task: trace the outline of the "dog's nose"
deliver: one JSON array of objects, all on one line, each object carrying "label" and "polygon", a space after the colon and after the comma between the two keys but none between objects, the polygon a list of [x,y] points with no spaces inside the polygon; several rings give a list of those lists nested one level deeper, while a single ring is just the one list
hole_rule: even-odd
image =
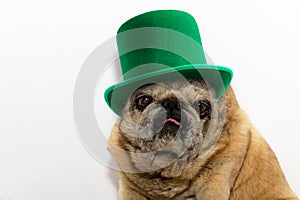
[{"label": "dog's nose", "polygon": [[161,104],[166,110],[180,110],[180,102],[179,104],[178,100],[174,100],[166,99],[168,100],[164,100]]},{"label": "dog's nose", "polygon": [[[175,125],[180,126],[181,122],[181,109],[180,102],[176,99],[166,99],[161,102],[162,107],[165,109],[166,115],[166,120],[165,118],[164,122],[172,122],[171,124],[177,124]],[[171,123],[167,123],[169,124]]]}]

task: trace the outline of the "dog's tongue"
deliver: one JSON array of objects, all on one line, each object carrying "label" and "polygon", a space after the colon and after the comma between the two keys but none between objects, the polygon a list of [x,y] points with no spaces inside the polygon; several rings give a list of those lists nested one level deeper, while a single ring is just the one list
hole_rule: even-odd
[{"label": "dog's tongue", "polygon": [[164,123],[170,122],[175,124],[179,126],[180,126],[180,122],[179,122],[176,120],[172,118],[169,118],[165,120]]}]

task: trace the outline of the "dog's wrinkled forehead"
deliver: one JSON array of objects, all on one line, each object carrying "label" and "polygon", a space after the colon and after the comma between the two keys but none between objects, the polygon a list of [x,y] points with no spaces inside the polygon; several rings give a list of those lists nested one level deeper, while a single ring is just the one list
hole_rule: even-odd
[{"label": "dog's wrinkled forehead", "polygon": [[186,80],[178,80],[158,83],[145,86],[138,89],[133,93],[132,97],[135,97],[141,95],[150,95],[155,98],[157,99],[164,98],[175,98],[180,99],[181,97],[187,99],[185,100],[206,99],[210,99],[212,94],[213,95],[214,95],[214,91],[211,85],[201,80],[195,79],[190,79]]}]

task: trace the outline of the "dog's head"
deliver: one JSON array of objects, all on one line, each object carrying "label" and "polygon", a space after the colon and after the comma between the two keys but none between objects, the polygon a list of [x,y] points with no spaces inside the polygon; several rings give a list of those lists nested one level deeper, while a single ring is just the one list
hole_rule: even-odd
[{"label": "dog's head", "polygon": [[213,87],[201,80],[192,79],[190,80],[179,80],[148,85],[138,89],[129,97],[124,108],[119,127],[122,137],[123,146],[125,150],[130,152],[131,160],[137,170],[144,171],[154,171],[176,165],[182,167],[189,162],[206,153],[214,146],[221,134],[225,122],[226,110],[226,105],[225,98],[216,99]]}]

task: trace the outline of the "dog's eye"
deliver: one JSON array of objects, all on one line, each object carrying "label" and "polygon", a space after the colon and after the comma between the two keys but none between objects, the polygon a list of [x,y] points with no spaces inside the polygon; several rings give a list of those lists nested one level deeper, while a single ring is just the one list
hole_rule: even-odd
[{"label": "dog's eye", "polygon": [[200,117],[200,119],[202,119],[210,115],[211,107],[209,102],[207,101],[200,101],[198,102]]},{"label": "dog's eye", "polygon": [[136,99],[135,102],[136,105],[138,110],[142,111],[143,110],[152,102],[152,97],[144,95],[145,96],[141,96]]}]

